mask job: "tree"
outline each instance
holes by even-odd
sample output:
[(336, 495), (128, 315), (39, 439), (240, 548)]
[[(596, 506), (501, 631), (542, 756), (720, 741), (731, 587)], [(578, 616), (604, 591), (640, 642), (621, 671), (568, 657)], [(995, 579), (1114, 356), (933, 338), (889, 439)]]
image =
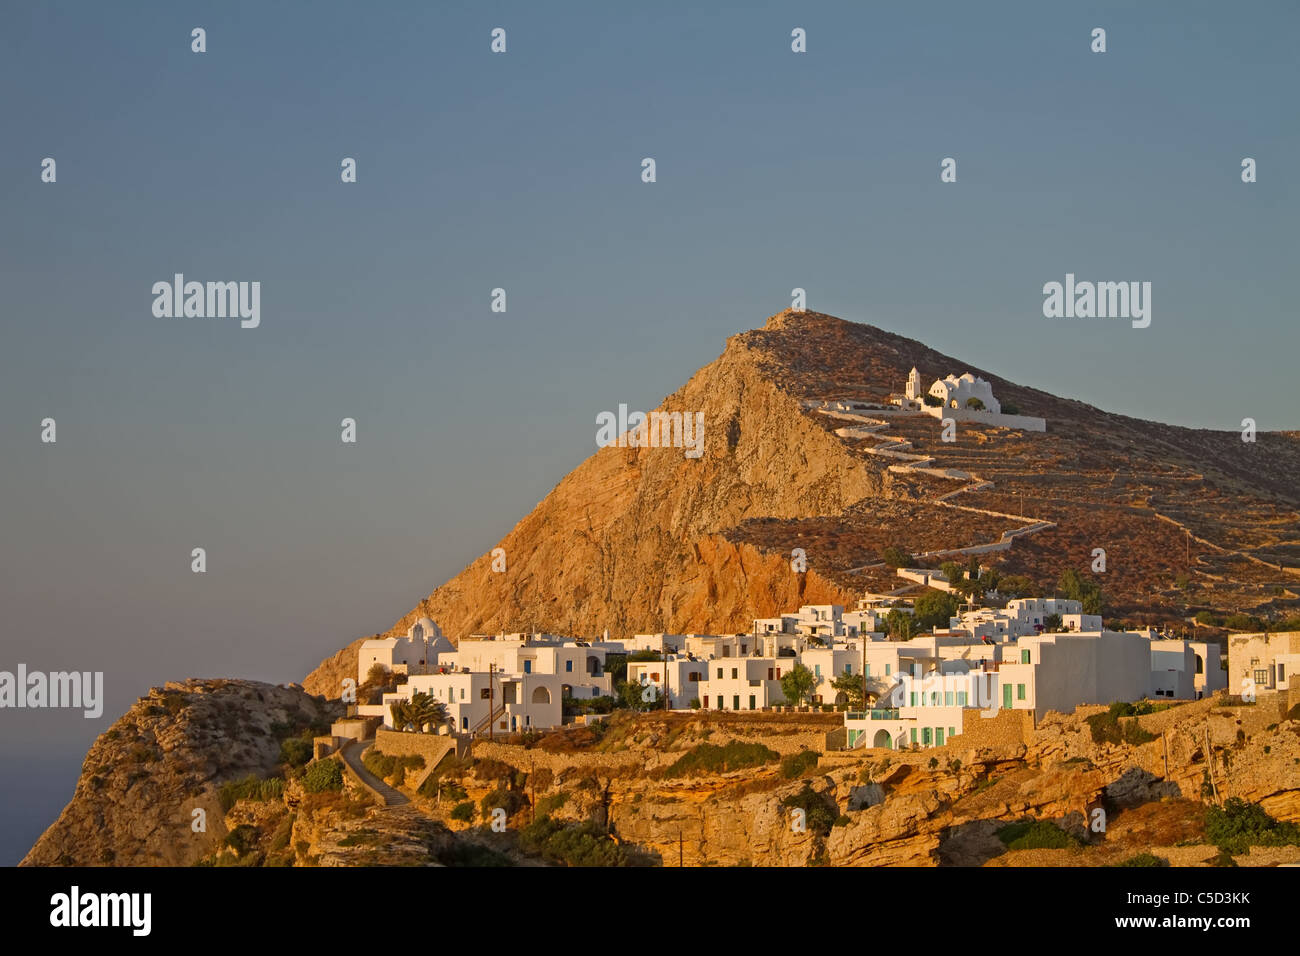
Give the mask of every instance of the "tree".
[(914, 561), (914, 557), (907, 552), (896, 546), (891, 545), (886, 547), (881, 554), (882, 560), (887, 566), (893, 568), (908, 567), (912, 565)]
[(656, 685), (637, 681), (627, 681), (618, 686), (618, 694), (620, 705), (628, 709), (636, 711), (645, 711), (660, 704), (658, 689)]
[(923, 401), (925, 405), (933, 407), (941, 406), (943, 404), (943, 400), (936, 396), (929, 394), (923, 395)]
[(416, 691), (409, 701), (393, 701), (390, 706), (394, 729), (405, 730), (409, 725), (415, 732), (421, 732), (426, 725), (438, 726), (446, 722), (447, 716), (445, 705), (430, 694)]
[(860, 674), (856, 675), (848, 673), (842, 673), (836, 677), (832, 684), (833, 689), (838, 693), (843, 692), (846, 696), (849, 707), (862, 708), (865, 699), (866, 687), (865, 676)]
[(980, 398), (972, 397), (967, 399), (966, 406), (967, 408), (975, 410), (982, 410), (986, 407)]
[(955, 615), (957, 610), (957, 602), (952, 595), (936, 590), (929, 590), (915, 601), (914, 610), (917, 625), (922, 628), (946, 627), (949, 623), (949, 619)]
[(1053, 633), (1060, 632), (1063, 627), (1063, 621), (1061, 615), (1053, 614), (1044, 618), (1043, 625), (1043, 630), (1047, 633)]
[(954, 583), (964, 578), (964, 572), (962, 566), (956, 562), (952, 561), (946, 561), (941, 564), (940, 568), (941, 572), (950, 583)]
[(887, 615), (885, 621), (886, 630), (892, 639), (899, 641), (908, 641), (917, 633), (917, 626), (913, 615), (894, 607)]
[(1003, 594), (1012, 595), (1018, 597), (1033, 596), (1040, 590), (1037, 586), (1029, 577), (1022, 575), (1009, 575), (1002, 578), (1000, 582), (1000, 589)]
[(1069, 599), (1080, 601), (1082, 605), (1082, 613), (1087, 614), (1100, 614), (1103, 602), (1102, 588), (1094, 582), (1084, 579), (1075, 569), (1069, 568), (1062, 574), (1057, 588)]
[(812, 671), (799, 662), (779, 680), (783, 695), (787, 702), (797, 705), (811, 699), (817, 680)]
[(447, 721), (447, 713), (445, 705), (439, 701), (430, 693), (416, 691), (412, 697), (412, 720), (418, 730), (428, 726), (438, 727)]
[(378, 704), (382, 702), (382, 695), (386, 692), (393, 692), (396, 688), (395, 675), (383, 664), (376, 662), (369, 669), (365, 679), (357, 689), (357, 700), (362, 703), (369, 704)]

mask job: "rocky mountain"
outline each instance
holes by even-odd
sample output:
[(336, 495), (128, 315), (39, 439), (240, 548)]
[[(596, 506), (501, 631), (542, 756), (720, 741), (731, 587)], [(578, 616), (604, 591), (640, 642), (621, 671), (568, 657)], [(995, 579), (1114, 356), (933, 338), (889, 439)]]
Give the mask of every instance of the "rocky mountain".
[[(938, 560), (943, 552), (1011, 540), (1010, 548), (980, 556), (1006, 574), (1026, 575), (1049, 591), (1067, 567), (1090, 575), (1096, 548), (1106, 549), (1107, 570), (1094, 576), (1106, 595), (1106, 614), (1136, 623), (1180, 620), (1188, 608), (1294, 614), (1300, 557), (1300, 434), (1263, 432), (1250, 444), (1237, 433), (1190, 429), (1137, 420), (1028, 388), (896, 334), (819, 313), (785, 311), (761, 328), (731, 337), (721, 355), (661, 403), (660, 410), (704, 413), (704, 454), (691, 460), (678, 448), (602, 448), (576, 468), (499, 542), (508, 559), (505, 573), (493, 572), (491, 549), (397, 620), (389, 633), (403, 633), (415, 619), (428, 614), (455, 640), (472, 633), (533, 629), (572, 634), (748, 630), (751, 620), (813, 602), (852, 604), (863, 589), (894, 589), (901, 583), (879, 560), (889, 544)], [(811, 404), (825, 399), (878, 404), (900, 390), (914, 365), (925, 383), (967, 370), (988, 380), (1001, 401), (1049, 422), (1046, 434), (959, 422), (955, 442), (942, 441), (938, 420), (921, 415), (890, 419), (882, 429), (851, 415), (828, 415)], [(355, 667), (356, 643), (327, 659), (303, 684), (309, 691), (333, 697)], [(805, 574), (791, 568), (795, 547), (808, 555)]]

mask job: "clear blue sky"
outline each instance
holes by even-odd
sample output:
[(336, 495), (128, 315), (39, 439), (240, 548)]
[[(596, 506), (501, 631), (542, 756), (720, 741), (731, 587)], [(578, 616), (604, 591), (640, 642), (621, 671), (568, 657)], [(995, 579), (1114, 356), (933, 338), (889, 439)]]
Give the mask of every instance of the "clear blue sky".
[[(905, 334), (1011, 379), (1139, 417), (1206, 427), (1298, 428), (1296, 298), (1296, 4), (799, 4), (372, 4), (305, 3), (7, 4), (0, 25), (0, 582), (2, 668), (104, 670), (108, 694), (101, 721), (64, 713), (0, 711), (0, 862), (15, 861), (69, 797), (85, 747), (148, 686), (188, 675), (298, 680), (324, 655), (391, 622), (494, 543), (593, 448), (597, 411), (651, 407), (719, 353), (726, 337), (759, 324), (804, 286), (810, 307)], [(1070, 272), (1082, 279), (1152, 281), (1153, 325), (1043, 319), (1041, 286)], [(150, 286), (179, 272), (197, 280), (260, 280), (262, 327), (243, 331), (232, 320), (154, 319)], [(358, 445), (339, 442), (339, 419), (358, 419)], [(1240, 183), (1241, 157), (1258, 159), (1259, 183)], [(958, 159), (958, 183), (939, 183), (939, 160)], [(339, 182), (342, 157), (357, 158), (359, 183)], [(508, 30), (508, 53), (489, 53), (490, 29)], [(58, 444), (39, 443), (39, 421), (57, 419)], [(490, 289), (507, 288), (508, 313), (489, 312)], [(1092, 27), (1108, 29), (1108, 53), (1089, 52)], [(808, 54), (789, 51), (794, 26), (808, 30)], [(194, 546), (208, 549), (208, 573), (190, 573)], [(189, 52), (192, 27), (207, 29), (207, 53)], [(657, 159), (658, 183), (640, 182), (642, 157)], [(57, 159), (57, 184), (39, 182), (43, 157)]]

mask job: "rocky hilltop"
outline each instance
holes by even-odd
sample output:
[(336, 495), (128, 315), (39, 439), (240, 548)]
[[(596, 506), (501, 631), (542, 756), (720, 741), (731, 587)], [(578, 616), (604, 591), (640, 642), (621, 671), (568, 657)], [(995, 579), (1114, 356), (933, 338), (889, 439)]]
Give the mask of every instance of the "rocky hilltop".
[[(1261, 433), (1255, 443), (1245, 444), (1238, 433), (1178, 428), (1120, 416), (1018, 384), (899, 335), (819, 313), (787, 311), (728, 341), (722, 354), (661, 403), (661, 411), (704, 412), (704, 454), (688, 460), (679, 448), (602, 448), (576, 468), (501, 540), (508, 571), (493, 573), (491, 549), (397, 620), (388, 633), (403, 633), (418, 616), (430, 615), (453, 641), (472, 633), (533, 629), (572, 634), (748, 630), (751, 620), (813, 602), (849, 604), (866, 588), (895, 588), (900, 582), (879, 563), (882, 549), (893, 544), (915, 554), (974, 547), (1017, 534), (1012, 548), (989, 556), (1003, 573), (1028, 575), (1049, 590), (1066, 567), (1088, 571), (1094, 547), (1107, 549), (1109, 566), (1103, 578), (1108, 616), (1146, 622), (1178, 620), (1189, 606), (1294, 613), (1300, 556), (1300, 488), (1290, 477), (1300, 471), (1300, 442), (1295, 433)], [(942, 442), (937, 420), (924, 416), (892, 419), (885, 430), (862, 428), (859, 420), (823, 414), (808, 403), (823, 400), (881, 403), (900, 390), (914, 365), (925, 382), (967, 370), (990, 381), (999, 400), (1049, 422), (1045, 435), (961, 422), (955, 442)], [(341, 679), (355, 673), (356, 642), (323, 662), (303, 683), (310, 692), (337, 697)], [(932, 463), (921, 471), (881, 452), (899, 441)], [(793, 548), (805, 549), (809, 570), (797, 574), (789, 560)]]
[[(250, 776), (264, 778), (274, 772), (281, 761), (281, 740), (327, 725), (340, 709), (300, 690), (246, 680), (193, 679), (150, 690), (93, 743), (72, 799), (19, 865), (189, 865), (213, 852), (226, 835), (219, 792), (222, 784)], [(202, 810), (203, 831), (195, 831), (195, 811)]]

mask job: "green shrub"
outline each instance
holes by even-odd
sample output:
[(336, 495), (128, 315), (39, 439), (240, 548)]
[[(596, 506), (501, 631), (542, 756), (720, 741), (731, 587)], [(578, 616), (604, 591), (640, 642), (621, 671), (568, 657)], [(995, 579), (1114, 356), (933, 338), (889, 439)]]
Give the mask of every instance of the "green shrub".
[(808, 831), (824, 837), (830, 832), (840, 814), (838, 807), (832, 797), (812, 791), (811, 784), (805, 781), (802, 790), (785, 798), (781, 803), (782, 807), (788, 810), (800, 809), (806, 814), (804, 821)]
[[(545, 797), (538, 801), (536, 812), (539, 816), (548, 816), (552, 813), (562, 808), (568, 802), (569, 794), (565, 792), (560, 792), (555, 794)], [(637, 798), (643, 796), (638, 793)], [(638, 802), (635, 798), (633, 802)]]
[(498, 788), (483, 797), (480, 803), (480, 809), (483, 817), (490, 817), (495, 809), (504, 809), (508, 818), (513, 816), (529, 804), (527, 799), (522, 792), (512, 789)]
[(1081, 845), (1079, 840), (1048, 821), (1032, 820), (1008, 824), (998, 829), (996, 835), (1009, 850), (1046, 849), (1060, 849), (1074, 847)]
[(1247, 853), (1252, 846), (1274, 847), (1300, 844), (1300, 827), (1293, 823), (1277, 821), (1258, 805), (1234, 797), (1229, 799), (1220, 807), (1211, 805), (1206, 812), (1206, 833), (1208, 841), (1231, 854)]
[(513, 861), (507, 856), (491, 848), (474, 843), (456, 842), (437, 853), (438, 862), (447, 867), (509, 867), (514, 865)]
[(760, 744), (732, 741), (723, 746), (704, 743), (690, 749), (664, 772), (666, 777), (674, 777), (702, 773), (718, 773), (762, 765), (777, 759), (779, 754)]
[(259, 832), (256, 827), (248, 824), (241, 824), (228, 833), (223, 842), (225, 846), (232, 848), (241, 858), (256, 849), (259, 838)]
[(1156, 856), (1148, 852), (1144, 852), (1128, 858), (1121, 862), (1110, 865), (1117, 867), (1168, 867), (1171, 865), (1168, 859)]
[(1117, 744), (1121, 742), (1136, 746), (1157, 739), (1154, 735), (1142, 728), (1134, 718), (1166, 709), (1164, 705), (1154, 705), (1146, 700), (1137, 703), (1119, 702), (1112, 703), (1106, 712), (1090, 716), (1086, 719), (1094, 743), (1108, 743)]
[(280, 762), (293, 767), (300, 767), (306, 765), (313, 757), (313, 743), (310, 739), (302, 737), (293, 737), (282, 740), (280, 751)]
[(329, 758), (316, 761), (309, 765), (302, 779), (302, 783), (305, 790), (310, 793), (318, 793), (326, 791), (341, 791), (343, 786), (343, 769), (341, 763), (335, 759)]
[(413, 769), (422, 769), (425, 765), (424, 757), (416, 755), (405, 756), (385, 755), (372, 746), (366, 752), (363, 758), (363, 765), (373, 774), (383, 780), (392, 782), (396, 786), (402, 786), (407, 771)]
[(282, 799), (284, 782), (281, 778), (261, 779), (251, 775), (238, 781), (233, 781), (222, 785), (218, 794), (223, 812), (227, 812), (240, 800), (265, 801)]
[(804, 750), (782, 758), (780, 767), (782, 775), (788, 779), (794, 779), (817, 766), (821, 753), (810, 750)]
[(521, 830), (519, 836), (519, 847), (526, 852), (554, 862), (576, 867), (598, 866), (603, 867), (628, 865), (627, 851), (612, 839), (598, 824), (591, 820), (575, 825), (564, 825), (547, 816), (542, 816)]
[(452, 809), (449, 815), (451, 819), (464, 822), (472, 822), (475, 814), (475, 808), (472, 802), (466, 801), (458, 804)]

